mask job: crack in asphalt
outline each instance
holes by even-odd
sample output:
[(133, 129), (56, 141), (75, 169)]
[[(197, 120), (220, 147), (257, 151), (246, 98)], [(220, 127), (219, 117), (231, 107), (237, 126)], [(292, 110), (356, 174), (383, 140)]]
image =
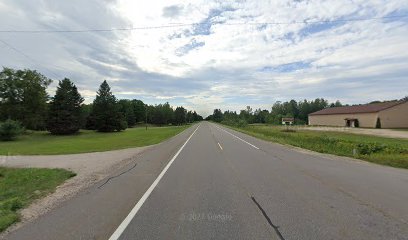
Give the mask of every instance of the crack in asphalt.
[(115, 178), (120, 177), (122, 175), (127, 173), (133, 169), (137, 166), (137, 163), (135, 163), (132, 167), (124, 171), (119, 174), (108, 178), (104, 183), (97, 187), (99, 189), (100, 189), (105, 185), (111, 180)]
[[(269, 217), (264, 210), (256, 200), (250, 192), (240, 180), (238, 177), (239, 175), (238, 171), (232, 163), (229, 158), (228, 158), (224, 155), (223, 154), (224, 161), (225, 159), (227, 163), (233, 172), (234, 172), (233, 177), (242, 190), (247, 196), (251, 198), (251, 199), (255, 204), (261, 212), (267, 221), (269, 225), (273, 228), (276, 234), (279, 238), (281, 240), (285, 240), (285, 239), (279, 230), (279, 226), (274, 225)], [(269, 153), (262, 149), (257, 149), (259, 150), (265, 154)], [(211, 132), (214, 139), (215, 137), (212, 131)], [(212, 130), (211, 128), (210, 126), (210, 130)]]
[(279, 226), (274, 225), (269, 217), (265, 211), (262, 207), (256, 200), (252, 195), (251, 198), (253, 202), (254, 202), (263, 215), (266, 219), (269, 224), (275, 231), (278, 236), (281, 240), (285, 240), (285, 239), (279, 230)]

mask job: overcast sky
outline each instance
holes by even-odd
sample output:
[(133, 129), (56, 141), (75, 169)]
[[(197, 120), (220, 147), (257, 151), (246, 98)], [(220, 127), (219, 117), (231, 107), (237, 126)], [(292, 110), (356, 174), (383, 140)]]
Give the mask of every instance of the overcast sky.
[[(299, 0), (251, 1), (174, 1), (74, 0), (66, 1), (44, 0), (0, 0), (0, 50), (0, 65), (6, 67), (36, 69), (50, 78), (57, 80), (67, 77), (74, 81), (88, 102), (92, 101), (101, 82), (106, 78), (117, 98), (138, 98), (150, 104), (169, 102), (173, 105), (182, 105), (205, 116), (216, 107), (234, 110), (244, 109), (248, 105), (269, 109), (275, 101), (311, 99), (322, 97), (332, 101), (339, 100), (345, 103), (363, 103), (371, 101), (401, 98), (408, 95), (408, 1), (401, 0), (305, 1)], [(128, 31), (28, 33), (10, 33), (3, 30), (75, 30), (133, 28), (145, 28)], [(364, 21), (342, 21), (355, 19), (367, 19)], [(55, 81), (50, 91), (55, 91)], [(393, 18), (389, 16), (407, 16)], [(176, 24), (180, 26), (167, 27)]]

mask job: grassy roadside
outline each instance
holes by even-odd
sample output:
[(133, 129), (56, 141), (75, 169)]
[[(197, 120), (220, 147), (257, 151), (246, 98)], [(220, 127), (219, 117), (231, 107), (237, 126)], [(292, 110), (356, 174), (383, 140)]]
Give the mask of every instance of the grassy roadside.
[(81, 130), (79, 134), (64, 136), (56, 136), (46, 132), (32, 132), (22, 136), (15, 141), (5, 142), (0, 142), (0, 155), (46, 155), (67, 154), (91, 152), (115, 150), (133, 147), (138, 147), (156, 144), (177, 134), (189, 127), (189, 126), (155, 127), (151, 127), (146, 130), (143, 128), (131, 128), (121, 132), (103, 133), (93, 131)]
[(44, 196), (51, 192), (55, 191), (56, 187), (69, 178), (70, 178), (76, 175), (74, 173), (60, 169), (36, 169), (34, 168), (24, 169), (4, 168), (0, 167), (0, 232), (5, 230), (10, 225), (19, 220), (18, 210), (27, 206), (34, 200)]
[(327, 153), (342, 156), (352, 157), (383, 165), (401, 168), (408, 168), (408, 140), (388, 138), (366, 135), (361, 135), (349, 133), (316, 131), (298, 130), (294, 132), (284, 132), (284, 128), (276, 126), (257, 125), (255, 126), (248, 126), (239, 128), (235, 127), (227, 126), (233, 129), (264, 140), (291, 145), (323, 153)]

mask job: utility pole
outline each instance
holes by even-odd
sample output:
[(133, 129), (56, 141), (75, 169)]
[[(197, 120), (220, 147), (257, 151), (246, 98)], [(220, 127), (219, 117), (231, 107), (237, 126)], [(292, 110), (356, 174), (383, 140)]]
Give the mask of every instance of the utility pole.
[(145, 103), (145, 128), (147, 131), (147, 106)]

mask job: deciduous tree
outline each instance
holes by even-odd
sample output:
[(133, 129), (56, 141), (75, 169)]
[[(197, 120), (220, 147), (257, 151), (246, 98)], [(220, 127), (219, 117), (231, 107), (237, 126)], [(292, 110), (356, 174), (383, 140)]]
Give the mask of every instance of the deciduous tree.
[(35, 70), (16, 70), (9, 68), (4, 68), (0, 73), (0, 120), (11, 119), (16, 120), (22, 123), (24, 127), (34, 130), (38, 130), (45, 129), (48, 95), (46, 91), (47, 88), (52, 81)]

